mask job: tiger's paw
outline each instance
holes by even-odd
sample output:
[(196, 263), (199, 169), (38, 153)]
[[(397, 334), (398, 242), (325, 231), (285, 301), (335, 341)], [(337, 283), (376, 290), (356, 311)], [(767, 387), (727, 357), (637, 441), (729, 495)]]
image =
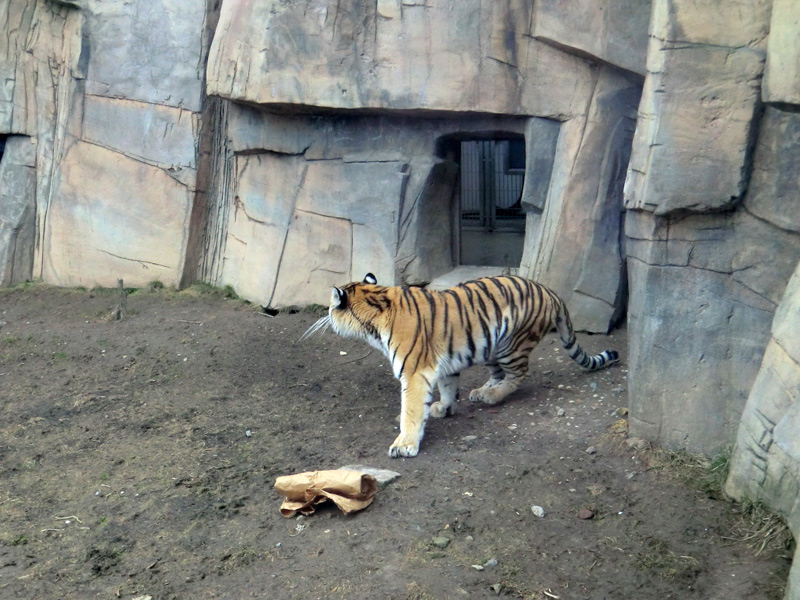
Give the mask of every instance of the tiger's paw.
[(482, 388), (477, 388), (479, 389), (474, 389), (470, 391), (469, 397), (469, 401), (475, 403), (481, 403), (485, 402), (482, 391), (483, 392)]
[(430, 416), (437, 418), (443, 418), (448, 416), (452, 414), (452, 405), (446, 407), (441, 401), (437, 401), (431, 405), (430, 410)]
[(469, 396), (469, 400), (474, 403), (481, 403), (489, 405), (493, 405), (500, 402), (507, 396), (509, 392), (503, 389), (500, 385), (489, 387), (485, 386), (481, 388), (472, 390)]
[(412, 457), (417, 456), (419, 449), (419, 442), (414, 443), (410, 443), (403, 438), (402, 434), (394, 441), (389, 450), (389, 456), (393, 458), (402, 457)]

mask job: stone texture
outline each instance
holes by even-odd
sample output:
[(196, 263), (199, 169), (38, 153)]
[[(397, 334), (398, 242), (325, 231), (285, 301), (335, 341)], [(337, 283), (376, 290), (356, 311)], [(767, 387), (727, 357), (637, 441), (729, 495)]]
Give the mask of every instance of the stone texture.
[[(800, 495), (800, 438), (797, 434), (800, 429), (800, 339), (797, 333), (800, 327), (800, 262), (786, 289), (784, 297), (775, 314), (770, 341), (743, 415), (736, 449), (733, 454), (728, 489), (757, 499), (768, 495), (773, 506), (779, 503), (780, 510), (788, 516), (794, 511), (800, 510), (800, 506), (795, 507), (795, 501)], [(783, 484), (793, 486), (794, 494), (776, 493)], [(800, 511), (793, 515), (793, 524), (800, 530)], [(785, 477), (783, 473), (792, 473), (794, 477)]]
[(653, 12), (650, 23), (650, 36), (667, 41), (682, 42), (687, 44), (707, 44), (735, 48), (743, 46), (763, 47), (770, 29), (770, 17), (772, 0), (727, 0), (721, 3), (717, 0), (653, 0)]
[(452, 238), (455, 192), (459, 167), (451, 161), (430, 161), (426, 164), (416, 160), (411, 166), (411, 180), (427, 175), (421, 185), (410, 184), (400, 223), (399, 245), (396, 255), (397, 270), (402, 283), (424, 285), (433, 280), (436, 276), (449, 271), (454, 267)]
[[(593, 72), (591, 63), (569, 53), (588, 54), (565, 43), (564, 50), (530, 39), (533, 16), (528, 2), (491, 3), (464, 2), (456, 12), (450, 4), (430, 2), (423, 5), (383, 2), (374, 7), (336, 4), (321, 0), (287, 4), (242, 1), (225, 3), (209, 59), (209, 91), (232, 99), (285, 109), (292, 105), (329, 108), (447, 111), (479, 111), (571, 119), (571, 146), (561, 150), (570, 160), (559, 172), (561, 179), (550, 186), (554, 148), (559, 125), (528, 118), (528, 165), (532, 170), (523, 194), (528, 214), (528, 243), (541, 247), (530, 254), (528, 273), (544, 279), (553, 267), (552, 284), (560, 293), (580, 295), (573, 313), (580, 327), (605, 332), (624, 306), (624, 283), (620, 237), (620, 189), (633, 121), (640, 80), (605, 67)], [(282, 125), (273, 117), (269, 133), (259, 124), (261, 116), (240, 113), (231, 123), (231, 147), (242, 153), (248, 145), (289, 153), (302, 153), (307, 160), (320, 158), (367, 161), (410, 161), (401, 213), (414, 206), (419, 212), (402, 213), (396, 259), (398, 276), (403, 282), (427, 282), (453, 265), (452, 234), (456, 225), (448, 219), (449, 178), (442, 166), (419, 170), (423, 164), (437, 165), (444, 154), (432, 155), (431, 131), (412, 135), (421, 125), (407, 119), (398, 127), (387, 118), (377, 127), (364, 116), (347, 119), (287, 116)], [(616, 21), (619, 13), (604, 24), (609, 37), (633, 35), (642, 8), (625, 23)], [(581, 229), (591, 241), (589, 250), (571, 242)], [(603, 213), (604, 200), (615, 197), (616, 213)], [(548, 188), (553, 199), (547, 220), (542, 215)], [(591, 152), (606, 152), (609, 136), (612, 140), (606, 159), (598, 162)], [(476, 124), (452, 129), (465, 139)], [(600, 269), (588, 266), (598, 256), (608, 260)], [(372, 140), (372, 130), (381, 137), (364, 149), (362, 139)], [(503, 131), (492, 123), (480, 135)], [(448, 135), (446, 126), (433, 125), (443, 139)], [(538, 244), (538, 231), (547, 233), (547, 243)], [(620, 111), (626, 112), (627, 125), (619, 126)], [(580, 196), (581, 200), (561, 205), (562, 200)], [(643, 41), (646, 29), (642, 23), (637, 35)], [(572, 161), (579, 148), (583, 152), (578, 163)], [(548, 7), (551, 27), (555, 7)], [(345, 133), (365, 128), (357, 137)], [(437, 229), (441, 234), (431, 237), (429, 230)], [(603, 52), (611, 52), (611, 41)]]
[(28, 136), (34, 141), (36, 154), (33, 187), (35, 196), (33, 244), (16, 245), (13, 249), (6, 244), (20, 242), (22, 238), (5, 238), (0, 253), (8, 255), (13, 252), (16, 261), (32, 264), (30, 278), (40, 278), (42, 271), (44, 229), (47, 222), (47, 209), (52, 196), (52, 186), (58, 171), (58, 163), (64, 155), (67, 139), (79, 133), (80, 91), (85, 72), (81, 59), (82, 16), (79, 10), (42, 0), (0, 0), (0, 14), (4, 14), (3, 33), (0, 37), (0, 134), (18, 134)]
[(83, 69), (82, 91), (84, 105), (77, 113), (81, 118), (81, 128), (75, 136), (119, 152), (144, 165), (158, 167), (162, 172), (185, 186), (193, 196), (185, 231), (172, 233), (177, 239), (184, 239), (182, 257), (176, 263), (177, 272), (167, 277), (184, 286), (196, 279), (206, 219), (205, 181), (199, 181), (209, 171), (202, 163), (207, 154), (211, 136), (201, 126), (201, 113), (209, 104), (205, 102), (204, 72), (209, 36), (216, 17), (216, 8), (204, 0), (151, 0), (128, 3), (111, 3), (100, 0), (81, 0), (73, 3), (80, 7), (82, 22), (79, 66)]
[[(213, 209), (206, 255), (214, 258), (203, 266), (208, 280), (218, 285), (232, 285), (241, 296), (264, 305), (281, 306), (301, 304), (300, 298), (313, 298), (313, 303), (327, 303), (331, 285), (362, 278), (372, 271), (383, 284), (422, 283), (452, 269), (456, 212), (457, 169), (453, 157), (460, 139), (470, 139), (493, 130), (519, 136), (531, 120), (518, 118), (424, 119), (388, 116), (306, 116), (270, 114), (232, 103), (225, 108), (219, 137)], [(306, 251), (300, 264), (295, 262), (290, 245), (302, 247), (302, 235), (310, 235), (309, 219), (303, 218), (296, 233), (291, 233), (295, 212), (331, 219), (333, 234), (326, 234), (333, 255), (345, 257), (344, 263), (333, 266), (327, 258), (318, 260)], [(344, 235), (340, 220), (351, 226), (349, 251), (334, 235)], [(303, 279), (312, 265), (319, 271), (313, 278)], [(321, 240), (312, 240), (313, 248), (323, 248)], [(280, 216), (275, 218), (269, 207), (279, 211)], [(333, 273), (329, 279), (321, 274), (326, 270)], [(299, 289), (299, 298), (289, 297)]]
[(199, 114), (180, 108), (120, 99), (87, 95), (84, 103), (83, 140), (108, 148), (145, 163), (160, 167), (184, 184), (193, 188), (196, 178)]
[[(235, 176), (228, 193), (232, 199), (224, 225), (226, 240), (221, 252), (222, 270), (216, 284), (233, 286), (239, 294), (251, 301), (275, 307), (309, 304), (327, 304), (331, 287), (373, 273), (386, 284), (395, 284), (395, 256), (398, 240), (398, 213), (406, 183), (408, 167), (396, 154), (389, 158), (352, 153), (337, 159), (309, 160), (302, 154), (289, 154), (261, 149), (234, 154)], [(274, 144), (283, 149), (297, 147), (296, 141), (306, 148), (325, 134), (326, 127), (310, 130), (302, 128), (292, 133), (292, 118), (250, 115), (261, 130), (279, 132)], [(267, 136), (247, 131), (246, 138), (232, 143), (235, 147), (264, 142)], [(239, 113), (229, 133), (235, 136), (242, 130)]]
[[(394, 261), (398, 231), (398, 208), (405, 184), (407, 167), (403, 162), (358, 162), (320, 161), (310, 163), (306, 177), (297, 197), (296, 210), (348, 221), (352, 226), (350, 245), (353, 254), (337, 266), (335, 270), (344, 272), (344, 280), (362, 279), (367, 272), (371, 272), (381, 281), (393, 284), (395, 280)], [(315, 293), (316, 303), (326, 305), (330, 295), (330, 289), (317, 289)], [(338, 225), (332, 235), (324, 234), (330, 246), (339, 244)], [(276, 292), (275, 306), (278, 301), (289, 302)]]
[(800, 46), (797, 42), (800, 25), (800, 4), (794, 0), (773, 0), (771, 23), (767, 48), (767, 58), (764, 81), (763, 98), (765, 102), (800, 105)]
[[(630, 369), (630, 421), (632, 434), (669, 447), (710, 454), (720, 451), (732, 439), (766, 344), (773, 313), (800, 254), (800, 239), (742, 211), (729, 215), (699, 215), (676, 221), (655, 217), (647, 212), (628, 212), (626, 222), (630, 291), (628, 318)], [(758, 242), (741, 246), (744, 239)]]
[(224, 3), (209, 57), (208, 92), (232, 99), (266, 105), (299, 105), (335, 108), (371, 108), (474, 112), (550, 116), (583, 114), (593, 80), (589, 63), (531, 37), (531, 4), (520, 0), (504, 3), (465, 0), (455, 10), (452, 2), (436, 1), (421, 3), (342, 3), (331, 0), (306, 0), (291, 3), (232, 0)]
[(182, 268), (192, 196), (188, 189), (161, 170), (92, 144), (77, 142), (70, 148), (61, 164), (61, 172), (49, 210), (49, 224), (45, 232), (43, 276), (46, 281), (59, 285), (113, 287), (121, 277), (128, 286), (142, 286), (156, 280), (168, 285), (177, 286)]
[(744, 201), (744, 208), (754, 215), (782, 229), (800, 233), (800, 176), (800, 114), (796, 112), (787, 112), (768, 107), (760, 121), (758, 143), (756, 147), (752, 174), (749, 185), (749, 192)]
[(32, 279), (32, 273), (35, 237), (35, 164), (36, 147), (32, 139), (26, 136), (12, 136), (7, 139), (0, 163), (0, 285), (6, 286)]
[(274, 289), (288, 229), (293, 214), (297, 189), (303, 180), (306, 167), (301, 158), (268, 153), (236, 157), (235, 199), (228, 218), (226, 248), (219, 285), (232, 285), (240, 296), (267, 305)]
[(641, 211), (628, 211), (626, 228), (631, 288), (629, 314), (631, 430), (636, 435), (673, 447), (712, 454), (733, 441), (740, 415), (757, 374), (757, 368), (768, 341), (772, 315), (781, 300), (787, 282), (800, 256), (800, 215), (796, 214), (797, 173), (800, 168), (800, 114), (768, 108), (762, 117), (748, 190), (741, 207), (736, 212), (663, 219)]
[(82, 4), (88, 38), (88, 66), (86, 90), (89, 95), (118, 98), (199, 111), (203, 94), (203, 35), (206, 16), (206, 0), (153, 0), (145, 2), (105, 2), (101, 0), (85, 0)]
[[(520, 271), (553, 288), (567, 303), (576, 327), (582, 330), (608, 332), (615, 318), (619, 318), (624, 302), (624, 249), (621, 244), (622, 210), (622, 188), (626, 171), (640, 88), (634, 79), (618, 71), (606, 68), (600, 71), (587, 118), (561, 125), (563, 132), (556, 160), (559, 164), (551, 178), (550, 194), (539, 224), (533, 223), (530, 215), (528, 226), (537, 228), (528, 237)], [(586, 240), (577, 245), (574, 240)]]
[[(34, 173), (36, 242), (25, 247), (33, 251), (31, 276), (59, 285), (98, 280), (116, 282), (113, 275), (78, 272), (130, 259), (154, 272), (151, 277), (119, 266), (113, 267), (137, 281), (155, 279), (177, 284), (185, 279), (188, 257), (171, 255), (177, 246), (185, 255), (188, 220), (171, 213), (177, 203), (180, 211), (192, 211), (191, 197), (197, 186), (201, 136), (199, 111), (202, 107), (204, 50), (207, 6), (202, 0), (163, 0), (119, 4), (94, 0), (63, 2), (1, 0), (0, 13), (8, 17), (7, 33), (0, 40), (0, 133), (22, 133), (35, 138), (37, 153)], [(80, 198), (83, 183), (74, 178), (83, 168), (71, 161), (84, 154), (94, 160), (99, 154), (76, 139), (111, 150), (109, 164), (96, 163), (99, 173), (82, 172), (89, 195), (77, 203), (91, 204), (93, 214), (78, 216), (85, 208), (65, 206), (64, 202)], [(152, 212), (152, 223), (141, 207), (164, 201), (165, 205)], [(98, 260), (98, 247), (107, 252), (123, 258)], [(111, 165), (120, 170), (118, 182), (106, 169)], [(111, 230), (129, 237), (111, 240)], [(0, 252), (9, 252), (7, 239), (0, 244)], [(202, 219), (195, 219), (193, 233), (203, 225)], [(101, 184), (108, 188), (103, 197), (97, 189)], [(132, 182), (129, 191), (119, 187)], [(107, 206), (95, 208), (105, 198)], [(147, 198), (135, 196), (145, 191)], [(118, 202), (131, 202), (124, 208)], [(148, 249), (141, 242), (152, 243)]]
[(294, 213), (288, 232), (286, 243), (275, 289), (269, 305), (276, 307), (315, 304), (325, 306), (329, 301), (331, 288), (350, 279), (350, 260), (352, 253), (352, 224), (349, 220), (320, 215), (299, 210)]
[(587, 55), (616, 66), (642, 75), (646, 73), (645, 64), (647, 52), (647, 34), (651, 11), (651, 0), (537, 0), (533, 6), (533, 35), (537, 38), (560, 47), (565, 47), (566, 51)]
[(740, 202), (747, 184), (747, 171), (754, 120), (759, 101), (759, 85), (764, 63), (763, 39), (768, 26), (768, 3), (737, 0), (737, 6), (748, 18), (743, 28), (731, 28), (719, 12), (730, 8), (715, 2), (671, 2), (655, 0), (644, 87), (625, 191), (627, 208), (652, 211), (660, 215), (683, 211), (705, 212), (730, 209)]
[[(54, 126), (52, 117), (58, 114), (57, 108), (67, 97), (63, 88), (61, 98), (55, 97), (55, 89), (65, 80), (80, 72), (79, 61), (81, 28), (79, 11), (41, 0), (0, 0), (0, 14), (4, 15), (3, 34), (0, 39), (0, 132), (29, 135), (41, 134)], [(51, 69), (55, 65), (60, 65), (62, 69)]]
[(521, 200), (523, 206), (527, 212), (541, 213), (545, 206), (551, 182), (557, 145), (560, 131), (560, 124), (556, 121), (534, 117), (529, 119), (525, 129), (526, 151), (526, 157), (525, 178)]
[[(630, 295), (628, 319), (629, 333), (630, 422), (631, 434), (670, 448), (712, 454), (721, 450), (735, 431), (740, 410), (753, 379), (765, 340), (763, 335), (757, 337), (751, 332), (768, 328), (771, 316), (768, 307), (742, 307), (731, 299), (725, 276), (718, 276), (711, 283), (706, 273), (691, 269), (654, 267), (629, 258)], [(751, 335), (742, 341), (741, 330), (747, 330)], [(724, 381), (724, 392), (720, 394), (720, 386)], [(736, 319), (732, 324), (728, 316)]]
[[(800, 262), (798, 264), (773, 321), (771, 338), (742, 416), (731, 461), (726, 491), (734, 497), (761, 501), (785, 516), (795, 538), (800, 537), (800, 419), (800, 338), (797, 334), (800, 329)], [(798, 585), (800, 565), (796, 554), (785, 598), (795, 600), (800, 592)]]
[(24, 0), (3, 0), (0, 4), (0, 14), (5, 15), (6, 22), (3, 28), (6, 35), (0, 36), (0, 71), (3, 75), (0, 86), (0, 131), (7, 133), (32, 133), (34, 129), (28, 107), (31, 100), (32, 84), (29, 55), (24, 52), (25, 45), (36, 5)]

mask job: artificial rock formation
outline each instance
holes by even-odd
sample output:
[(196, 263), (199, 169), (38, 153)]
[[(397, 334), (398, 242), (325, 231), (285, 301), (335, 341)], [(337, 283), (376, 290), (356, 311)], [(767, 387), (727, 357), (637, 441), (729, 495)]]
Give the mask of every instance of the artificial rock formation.
[(32, 275), (35, 235), (35, 154), (36, 148), (29, 136), (12, 136), (7, 138), (4, 149), (4, 157), (0, 165), (0, 285), (6, 286), (30, 280)]
[[(26, 186), (26, 200), (5, 182), (0, 195), (15, 195), (15, 205), (31, 207), (24, 214), (35, 214), (35, 243), (26, 247), (25, 275), (4, 276), (5, 283), (33, 277), (61, 285), (114, 285), (118, 278), (135, 287), (155, 280), (178, 286), (189, 267), (194, 273), (197, 257), (191, 257), (189, 225), (194, 207), (200, 158), (200, 117), (205, 99), (203, 64), (209, 19), (214, 19), (203, 1), (155, 2), (145, 11), (137, 4), (112, 5), (97, 1), (66, 2), (2, 0), (0, 12), (8, 17), (8, 36), (0, 36), (0, 66), (5, 84), (0, 91), (0, 135), (26, 136), (36, 158), (26, 164), (33, 180)], [(4, 236), (0, 255), (13, 253), (19, 261), (19, 247), (26, 235)], [(23, 231), (6, 212), (23, 214), (7, 205), (0, 207), (3, 230)], [(12, 162), (16, 141), (2, 159)]]
[(409, 121), (403, 118), (361, 115), (308, 117), (265, 113), (242, 105), (233, 104), (221, 110), (217, 131), (219, 154), (214, 181), (202, 278), (218, 285), (230, 285), (248, 300), (275, 307), (328, 303), (331, 286), (363, 277), (369, 271), (385, 284), (424, 282), (453, 267), (451, 236), (456, 167), (438, 147), (441, 140), (493, 128), (521, 135), (528, 120), (516, 118), (478, 118), (467, 121), (440, 118)]
[[(775, 314), (772, 331), (760, 369), (750, 392), (739, 428), (726, 491), (734, 497), (762, 501), (785, 516), (796, 540), (800, 533), (800, 429), (800, 305), (800, 263), (786, 289), (785, 295)], [(786, 598), (793, 598), (800, 595), (800, 580), (795, 566)]]
[[(636, 78), (614, 69), (604, 68), (599, 71), (587, 116), (563, 123), (549, 195), (540, 218), (534, 210), (529, 213), (530, 234), (526, 238), (526, 252), (522, 260), (522, 268), (527, 274), (557, 290), (571, 308), (577, 326), (583, 329), (605, 332), (623, 315), (625, 282), (622, 225), (623, 211), (622, 192), (634, 129), (640, 86)], [(583, 239), (576, 254), (575, 239)]]
[(458, 2), (440, 2), (385, 0), (372, 3), (308, 0), (290, 3), (232, 0), (224, 3), (209, 60), (209, 92), (223, 97), (263, 105), (295, 105), (345, 109), (413, 110), (568, 116), (583, 113), (591, 82), (590, 64), (531, 37), (531, 3), (518, 0), (504, 3)]
[[(795, 3), (740, 2), (737, 9), (748, 14), (741, 28), (727, 28), (718, 3), (654, 2), (648, 66), (626, 185), (626, 230), (629, 283), (630, 424), (632, 433), (671, 447), (712, 454), (736, 441), (727, 489), (733, 496), (761, 500), (785, 515), (796, 538), (799, 532), (797, 506), (800, 459), (795, 447), (799, 425), (793, 410), (799, 396), (797, 353), (793, 347), (797, 329), (797, 276), (786, 285), (800, 258), (800, 190), (796, 174), (800, 168), (799, 122), (793, 92), (799, 79), (793, 61), (798, 31)], [(785, 598), (800, 599), (800, 567), (795, 560)], [(762, 89), (760, 72), (768, 72)]]
[[(605, 332), (624, 312), (624, 253), (621, 233), (622, 189), (642, 77), (622, 69), (643, 71), (646, 24), (650, 9), (644, 4), (588, 24), (572, 38), (557, 40), (559, 3), (414, 2), (393, 0), (372, 5), (311, 0), (289, 4), (232, 0), (224, 3), (209, 58), (208, 91), (221, 97), (279, 112), (314, 113), (314, 118), (248, 113), (246, 127), (231, 124), (243, 118), (241, 108), (228, 110), (218, 156), (223, 157), (224, 193), (217, 194), (204, 277), (218, 284), (231, 284), (249, 299), (273, 306), (327, 300), (329, 286), (348, 278), (362, 278), (365, 265), (387, 283), (424, 283), (458, 265), (454, 212), (458, 181), (453, 147), (460, 140), (525, 134), (530, 168), (520, 202), (528, 209), (528, 232), (521, 272), (544, 280), (576, 304), (574, 319), (579, 328)], [(263, 151), (278, 153), (259, 160), (264, 169), (293, 173), (285, 185), (302, 180), (299, 194), (285, 189), (275, 196), (286, 211), (278, 222), (255, 223), (236, 210), (248, 202), (237, 187), (248, 184), (240, 163)], [(298, 272), (293, 248), (315, 248)], [(617, 66), (599, 66), (592, 53), (603, 59), (630, 58)], [(359, 205), (381, 213), (367, 222), (358, 212)], [(591, 240), (590, 249), (569, 242), (578, 234)], [(331, 165), (314, 165), (324, 147)], [(282, 249), (254, 263), (274, 247)]]
[[(800, 4), (792, 0), (506, 0), (253, 1), (151, 0), (120, 4), (90, 0), (0, 0), (0, 139), (0, 284), (37, 279), (60, 285), (143, 285), (154, 280), (179, 287), (197, 279), (231, 287), (248, 300), (273, 307), (327, 302), (330, 287), (373, 271), (383, 283), (423, 284), (459, 265), (460, 142), (470, 140), (525, 139), (525, 182), (519, 200), (527, 222), (519, 272), (547, 283), (566, 299), (578, 328), (602, 333), (628, 315), (631, 432), (669, 447), (713, 454), (737, 440), (730, 492), (760, 498), (787, 514), (796, 535), (796, 451), (790, 432), (796, 430), (795, 356), (788, 333), (796, 328), (797, 284), (785, 285), (800, 261), (800, 68)], [(800, 598), (800, 568), (794, 568), (787, 598)]]
[[(800, 262), (798, 262), (776, 311), (760, 369), (750, 390), (737, 433), (726, 491), (734, 497), (759, 500), (784, 515), (796, 541), (800, 536), (800, 396)], [(793, 254), (798, 252), (800, 229), (800, 182), (796, 175), (800, 166), (800, 72), (797, 59), (800, 51), (796, 42), (800, 25), (800, 5), (789, 0), (776, 0), (773, 4), (763, 92), (764, 101), (770, 102), (762, 119), (750, 186), (757, 192), (744, 198), (743, 209), (794, 241)], [(797, 600), (800, 596), (800, 546), (796, 551), (785, 594), (786, 600)], [(766, 264), (781, 255), (765, 258)]]
[[(558, 252), (529, 234), (521, 272), (546, 279), (567, 297), (576, 292), (575, 322), (582, 328), (605, 332), (624, 308), (623, 243), (617, 216), (609, 220), (601, 207), (620, 204), (619, 166), (624, 165), (643, 64), (648, 6), (638, 2), (621, 11), (616, 3), (598, 2), (598, 17), (577, 30), (558, 20), (562, 2), (514, 3), (383, 1), (371, 4), (311, 0), (295, 3), (224, 2), (205, 72), (207, 47), (217, 18), (214, 7), (198, 0), (113, 6), (92, 0), (57, 3), (4, 0), (10, 33), (0, 41), (6, 84), (0, 94), (0, 135), (26, 135), (35, 148), (33, 197), (20, 204), (33, 205), (35, 243), (21, 253), (32, 266), (5, 282), (32, 277), (63, 285), (111, 285), (120, 277), (133, 286), (156, 280), (175, 286), (199, 277), (216, 284), (232, 285), (247, 299), (275, 306), (325, 301), (329, 285), (371, 269), (389, 283), (422, 283), (452, 268), (459, 261), (454, 220), (458, 183), (453, 151), (460, 139), (526, 135), (531, 173), (522, 194), (530, 232), (542, 230)], [(9, 206), (4, 228), (18, 233), (23, 212)], [(565, 242), (577, 234), (592, 240), (591, 251)], [(244, 103), (282, 112), (284, 116), (243, 108)], [(598, 252), (609, 259), (601, 269), (590, 262)], [(296, 247), (315, 260), (294, 263)], [(3, 252), (12, 253), (11, 235), (6, 237)], [(606, 152), (607, 158), (594, 162), (593, 152)], [(207, 100), (206, 91), (227, 101)]]
[(724, 23), (717, 3), (655, 2), (651, 26), (648, 67), (626, 185), (626, 229), (630, 287), (629, 330), (631, 349), (631, 431), (668, 446), (713, 454), (731, 443), (769, 335), (769, 326), (785, 285), (800, 256), (800, 241), (795, 226), (787, 225), (794, 210), (779, 198), (796, 198), (796, 180), (783, 185), (770, 174), (797, 170), (798, 140), (791, 134), (795, 115), (772, 109), (760, 114), (759, 84), (767, 56), (766, 35), (769, 29), (770, 2), (738, 2), (747, 17), (746, 24), (733, 30)]

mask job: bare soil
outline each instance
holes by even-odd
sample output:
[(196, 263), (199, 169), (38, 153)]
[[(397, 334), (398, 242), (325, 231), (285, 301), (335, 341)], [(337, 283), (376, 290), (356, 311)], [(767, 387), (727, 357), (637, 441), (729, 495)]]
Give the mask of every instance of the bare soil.
[[(113, 290), (67, 290), (31, 285), (0, 292), (0, 599), (71, 599), (339, 598), (426, 599), (515, 597), (533, 599), (780, 599), (788, 562), (766, 551), (757, 557), (747, 543), (735, 540), (739, 518), (735, 505), (710, 496), (667, 471), (651, 469), (647, 452), (623, 444), (627, 398), (625, 334), (578, 337), (587, 350), (619, 349), (623, 361), (606, 371), (586, 373), (570, 361), (552, 335), (533, 353), (531, 380), (505, 403), (488, 409), (461, 401), (453, 417), (429, 422), (419, 457), (393, 460), (386, 453), (396, 434), (400, 392), (386, 359), (366, 345), (327, 333), (298, 344), (297, 340), (318, 315), (311, 312), (264, 314), (261, 309), (202, 287), (185, 291), (141, 290), (128, 296), (124, 318), (112, 319), (119, 295)], [(273, 482), (279, 475), (334, 468), (355, 463), (395, 470), (402, 476), (380, 491), (365, 511), (346, 517), (331, 505), (302, 520), (282, 518)], [(464, 373), (461, 397), (487, 377), (482, 367)], [(545, 509), (544, 518), (531, 512), (534, 504)]]

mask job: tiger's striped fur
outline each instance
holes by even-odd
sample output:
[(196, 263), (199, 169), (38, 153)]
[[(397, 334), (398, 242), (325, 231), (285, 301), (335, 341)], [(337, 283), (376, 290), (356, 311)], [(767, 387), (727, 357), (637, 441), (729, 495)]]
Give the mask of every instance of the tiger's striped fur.
[[(443, 291), (432, 291), (417, 287), (387, 287), (378, 285), (373, 275), (368, 274), (363, 282), (352, 282), (341, 288), (333, 288), (329, 314), (310, 328), (307, 335), (328, 324), (341, 336), (365, 340), (385, 354), (391, 362), (394, 374), (402, 383), (400, 433), (388, 451), (391, 457), (409, 457), (417, 455), (428, 416), (443, 417), (449, 414), (458, 395), (458, 378), (460, 371), (475, 364), (486, 364), (490, 371), (490, 379), (480, 388), (470, 391), (470, 401), (495, 404), (517, 389), (528, 370), (529, 355), (545, 334), (555, 327), (569, 356), (585, 369), (596, 370), (618, 361), (618, 352), (611, 350), (589, 356), (577, 343), (566, 305), (556, 294), (541, 284), (516, 276), (489, 277), (467, 282)], [(440, 401), (432, 402), (433, 387), (437, 383), (440, 394)]]

